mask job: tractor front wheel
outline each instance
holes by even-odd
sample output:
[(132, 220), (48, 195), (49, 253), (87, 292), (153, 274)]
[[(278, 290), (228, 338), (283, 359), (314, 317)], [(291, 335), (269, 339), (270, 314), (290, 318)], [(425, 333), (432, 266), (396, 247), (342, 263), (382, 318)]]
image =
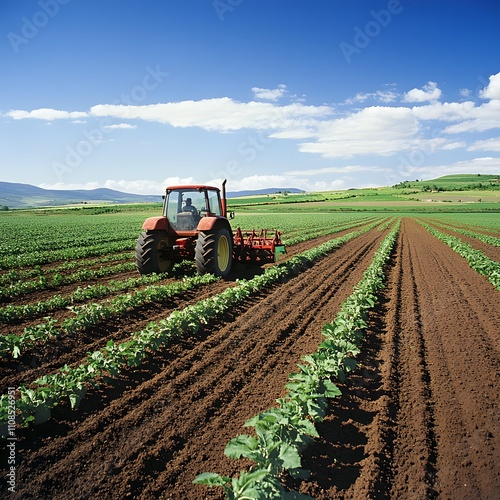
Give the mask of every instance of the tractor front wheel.
[(222, 227), (216, 228), (208, 232), (200, 231), (198, 236), (195, 249), (195, 260), (196, 266), (200, 274), (212, 273), (223, 278), (227, 277), (231, 270), (233, 257), (232, 252), (232, 237), (230, 231), (226, 228)]
[(156, 273), (165, 273), (172, 270), (174, 262), (169, 256), (169, 242), (167, 233), (163, 231), (150, 231), (141, 233), (137, 241), (135, 249), (135, 255), (136, 267), (141, 275)]

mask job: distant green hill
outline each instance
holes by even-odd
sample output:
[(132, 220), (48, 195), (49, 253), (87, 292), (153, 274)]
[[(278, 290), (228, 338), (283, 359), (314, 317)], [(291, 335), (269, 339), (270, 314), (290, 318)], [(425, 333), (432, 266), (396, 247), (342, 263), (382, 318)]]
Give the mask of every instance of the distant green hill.
[(400, 183), (393, 187), (402, 188), (416, 188), (422, 190), (436, 190), (451, 191), (491, 189), (500, 189), (500, 175), (482, 174), (459, 174), (457, 175), (448, 175), (429, 180), (407, 181)]

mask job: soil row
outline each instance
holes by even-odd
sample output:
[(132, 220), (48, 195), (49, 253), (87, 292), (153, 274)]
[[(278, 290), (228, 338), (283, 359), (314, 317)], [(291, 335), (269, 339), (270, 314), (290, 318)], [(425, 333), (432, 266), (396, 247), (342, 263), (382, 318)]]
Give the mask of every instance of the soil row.
[(412, 220), (404, 219), (392, 264), (388, 269), (388, 285), (381, 297), (378, 309), (372, 314), (369, 329), (365, 337), (359, 368), (349, 379), (338, 402), (333, 404), (328, 417), (319, 427), (322, 438), (308, 453), (304, 466), (313, 471), (310, 480), (294, 486), (318, 499), (398, 498), (495, 499), (500, 496), (500, 414), (498, 406), (500, 395), (500, 316), (498, 308), (498, 293), (488, 281), (471, 269), (463, 259)]
[[(76, 413), (61, 404), (53, 413), (54, 419), (41, 426), (17, 432), (17, 499), (158, 498), (183, 499), (224, 498), (221, 491), (191, 484), (198, 473), (212, 471), (232, 476), (250, 464), (227, 459), (222, 452), (230, 438), (250, 431), (242, 426), (248, 418), (275, 405), (301, 356), (315, 351), (322, 339), (321, 326), (331, 321), (366, 269), (385, 233), (373, 230), (338, 249), (299, 275), (260, 294), (189, 338), (165, 347), (143, 364), (91, 391)], [(498, 292), (461, 257), (411, 219), (404, 219), (391, 263), (387, 267), (387, 285), (370, 320), (358, 366), (341, 387), (343, 396), (333, 401), (327, 418), (318, 427), (321, 437), (306, 453), (302, 465), (311, 471), (310, 479), (301, 482), (287, 481), (287, 485), (317, 499), (401, 498), (496, 499), (500, 497), (499, 407), (500, 377), (500, 314), (498, 310)], [(0, 455), (2, 467), (8, 462)]]
[[(153, 303), (130, 310), (126, 316), (122, 316), (103, 322), (95, 327), (76, 334), (59, 336), (46, 342), (39, 343), (37, 347), (29, 350), (16, 359), (8, 357), (0, 358), (0, 393), (6, 393), (8, 387), (17, 387), (22, 384), (26, 385), (45, 374), (53, 372), (65, 364), (71, 365), (81, 362), (87, 353), (103, 348), (110, 339), (116, 342), (125, 341), (132, 333), (142, 330), (148, 323), (158, 321), (165, 318), (174, 311), (195, 303), (210, 296), (220, 293), (227, 288), (235, 285), (235, 279), (251, 278), (257, 274), (263, 272), (263, 268), (236, 264), (229, 280), (195, 288), (182, 295), (173, 297), (161, 303)], [(331, 239), (331, 235), (298, 244), (288, 249), (286, 259)], [(5, 333), (21, 334), (26, 327), (42, 323), (42, 319), (33, 319), (13, 325), (5, 325)], [(55, 312), (50, 316), (60, 324), (67, 318), (75, 316), (68, 308)], [(166, 284), (180, 278), (168, 278), (159, 284)], [(333, 236), (337, 237), (350, 231), (344, 231)]]
[(449, 228), (440, 225), (432, 224), (432, 221), (426, 220), (426, 222), (442, 233), (456, 237), (467, 243), (471, 245), (474, 249), (482, 251), (485, 255), (496, 262), (500, 262), (500, 247), (497, 247), (484, 242), (476, 238), (459, 233), (453, 230), (453, 227), (449, 226)]
[(321, 326), (333, 318), (368, 266), (385, 233), (375, 230), (352, 240), (297, 276), (260, 294), (200, 331), (194, 336), (168, 346), (150, 358), (148, 362), (101, 387), (90, 392), (78, 412), (69, 411), (64, 404), (56, 408), (51, 421), (34, 429), (18, 430), (18, 498), (168, 498), (185, 499), (221, 497), (222, 492), (191, 484), (198, 473), (209, 471), (233, 474), (245, 465), (228, 459), (223, 454), (227, 441), (244, 432), (243, 422), (257, 413), (276, 405), (275, 400), (283, 394), (285, 384), (302, 356), (315, 351), (322, 339)]

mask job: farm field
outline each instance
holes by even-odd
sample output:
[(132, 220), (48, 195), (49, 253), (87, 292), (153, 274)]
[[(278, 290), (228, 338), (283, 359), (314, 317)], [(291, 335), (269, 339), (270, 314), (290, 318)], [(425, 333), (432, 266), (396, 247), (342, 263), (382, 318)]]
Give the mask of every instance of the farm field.
[[(105, 351), (111, 340), (117, 346), (154, 323), (241, 285), (239, 278), (251, 279), (337, 238), (346, 238), (325, 254), (293, 268), (276, 280), (202, 322), (197, 329), (168, 340), (134, 366), (124, 366), (115, 374), (105, 373), (96, 388), (87, 384), (85, 395), (72, 410), (67, 396), (60, 401), (45, 424), (16, 427), (16, 498), (159, 498), (184, 499), (225, 498), (222, 489), (192, 484), (198, 473), (213, 472), (233, 477), (253, 465), (248, 459), (232, 460), (223, 454), (229, 441), (246, 430), (244, 422), (276, 404), (302, 357), (316, 351), (324, 339), (321, 328), (335, 317), (376, 256), (377, 250), (397, 222), (401, 221), (396, 241), (384, 270), (386, 284), (369, 316), (357, 359), (359, 366), (342, 382), (335, 382), (343, 394), (331, 401), (324, 420), (315, 424), (320, 436), (302, 453), (302, 466), (312, 474), (302, 481), (282, 473), (283, 487), (316, 498), (498, 498), (500, 493), (499, 436), (500, 320), (498, 286), (470, 266), (464, 258), (428, 231), (427, 226), (467, 243), (498, 264), (500, 229), (497, 214), (381, 214), (366, 212), (355, 213), (238, 214), (233, 226), (275, 227), (282, 230), (287, 253), (276, 266), (266, 264), (265, 269), (237, 266), (229, 280), (197, 280), (191, 263), (180, 264), (171, 275), (144, 280), (134, 271), (132, 250), (145, 213), (27, 217), (10, 214), (0, 218), (0, 314), (3, 335), (26, 336), (40, 325), (52, 333), (30, 341), (15, 352), (5, 344), (0, 361), (1, 395), (13, 387), (35, 387), (34, 380), (86, 362), (88, 352)], [(34, 237), (28, 242), (12, 229), (21, 224)], [(109, 313), (90, 319), (93, 302)], [(7, 451), (0, 456), (2, 478), (7, 477)], [(0, 492), (7, 493), (7, 484), (1, 481)]]

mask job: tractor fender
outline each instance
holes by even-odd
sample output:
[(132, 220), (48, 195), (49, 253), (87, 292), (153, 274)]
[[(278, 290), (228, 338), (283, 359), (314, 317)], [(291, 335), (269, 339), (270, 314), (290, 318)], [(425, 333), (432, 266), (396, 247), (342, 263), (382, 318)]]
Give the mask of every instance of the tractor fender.
[(157, 217), (151, 217), (145, 220), (142, 226), (142, 229), (147, 231), (152, 230), (163, 230), (168, 231), (169, 223), (168, 225), (167, 217), (163, 216)]
[(231, 232), (230, 226), (226, 218), (222, 217), (203, 217), (199, 222), (197, 228), (200, 231), (210, 231), (214, 229), (215, 225), (220, 225), (227, 228)]

